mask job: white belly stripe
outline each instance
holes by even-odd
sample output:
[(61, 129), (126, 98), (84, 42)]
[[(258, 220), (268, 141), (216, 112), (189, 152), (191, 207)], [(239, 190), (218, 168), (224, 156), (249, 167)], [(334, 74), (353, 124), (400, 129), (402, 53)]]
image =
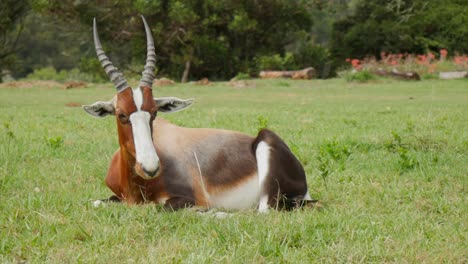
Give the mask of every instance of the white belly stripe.
[(255, 176), (250, 176), (250, 179), (236, 187), (227, 191), (216, 194), (215, 195), (211, 194), (209, 202), (210, 207), (216, 208), (235, 209), (249, 209), (254, 208), (257, 206), (260, 193), (260, 189), (258, 187), (258, 179), (257, 175), (253, 175)]

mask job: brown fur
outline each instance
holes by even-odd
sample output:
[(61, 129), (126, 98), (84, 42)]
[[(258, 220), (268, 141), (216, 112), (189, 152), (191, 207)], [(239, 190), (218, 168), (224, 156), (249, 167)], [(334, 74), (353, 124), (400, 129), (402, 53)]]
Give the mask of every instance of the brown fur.
[[(125, 125), (119, 124), (119, 137), (122, 144), (119, 150), (114, 154), (105, 183), (119, 198), (128, 203), (140, 203), (145, 201), (158, 202), (163, 197), (182, 197), (196, 205), (204, 206), (208, 205), (200, 180), (200, 169), (206, 189), (212, 195), (240, 184), (246, 180), (244, 175), (255, 175), (256, 169), (256, 161), (251, 149), (254, 138), (237, 132), (222, 130), (185, 128), (174, 125), (163, 119), (158, 117), (153, 124), (153, 135), (154, 141), (161, 165), (160, 171), (155, 179), (147, 180), (141, 179), (134, 170), (135, 163), (134, 148), (127, 148), (127, 135), (120, 135), (120, 131), (126, 131)], [(231, 148), (222, 148), (223, 145), (231, 146)]]
[(279, 208), (290, 209), (299, 206), (303, 199), (307, 191), (306, 176), (303, 167), (288, 147), (276, 134), (269, 130), (263, 128), (255, 140), (253, 147), (256, 148), (257, 144), (262, 141), (266, 142), (273, 150), (270, 157), (270, 168), (264, 187), (264, 193), (269, 194), (269, 199), (268, 203), (271, 208)]
[(210, 197), (219, 195), (243, 185), (257, 175), (257, 165), (255, 150), (259, 142), (264, 141), (271, 147), (269, 173), (263, 189), (264, 194), (268, 194), (269, 198), (268, 203), (271, 208), (279, 206), (289, 208), (297, 200), (303, 198), (307, 190), (304, 170), (287, 146), (277, 135), (268, 130), (262, 130), (256, 138), (238, 132), (225, 130), (201, 128), (186, 128), (177, 126), (161, 118), (154, 118), (157, 107), (154, 102), (151, 89), (144, 87), (143, 92), (143, 100), (142, 109), (152, 114), (152, 128), (153, 142), (160, 160), (160, 169), (154, 179), (146, 180), (141, 177), (143, 171), (135, 159), (135, 150), (131, 125), (127, 117), (136, 110), (131, 89), (127, 89), (118, 94), (116, 98), (115, 110), (120, 147), (112, 159), (106, 179), (106, 184), (116, 195), (120, 200), (130, 204), (149, 202), (159, 203), (164, 202), (166, 207), (175, 209), (195, 205), (205, 207), (210, 207)]

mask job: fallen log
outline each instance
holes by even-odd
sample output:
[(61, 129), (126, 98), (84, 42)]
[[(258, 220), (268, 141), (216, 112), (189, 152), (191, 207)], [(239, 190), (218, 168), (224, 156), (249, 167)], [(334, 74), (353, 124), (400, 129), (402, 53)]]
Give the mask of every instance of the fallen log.
[(452, 72), (439, 72), (439, 78), (442, 79), (453, 79), (464, 78), (468, 78), (468, 71), (456, 71)]
[(388, 71), (382, 69), (378, 69), (378, 70), (374, 72), (377, 75), (386, 77), (390, 77), (407, 80), (422, 80), (417, 72), (400, 72), (396, 70)]
[(315, 77), (315, 72), (314, 68), (310, 67), (301, 70), (291, 71), (261, 71), (259, 74), (260, 77), (264, 79), (273, 78), (282, 78), (303, 79), (311, 79)]

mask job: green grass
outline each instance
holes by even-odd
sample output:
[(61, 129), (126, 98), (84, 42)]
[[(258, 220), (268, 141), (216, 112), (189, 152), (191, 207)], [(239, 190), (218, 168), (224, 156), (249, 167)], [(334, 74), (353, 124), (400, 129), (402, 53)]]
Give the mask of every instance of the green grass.
[(79, 107), (66, 107), (67, 103), (87, 104), (112, 98), (114, 90), (109, 86), (70, 90), (35, 87), (23, 89), (0, 88), (0, 262), (95, 263), (334, 263), (350, 262), (439, 263), (463, 263), (468, 261), (468, 208), (467, 199), (468, 167), (468, 86), (467, 80), (406, 82), (379, 80), (372, 83), (349, 83), (339, 79), (322, 81), (254, 80), (255, 88), (231, 88), (227, 83), (216, 83), (210, 86), (181, 85), (159, 88), (156, 95), (196, 99), (194, 106), (182, 112), (164, 116), (176, 124), (192, 127), (208, 127), (238, 130), (254, 135), (260, 127), (267, 126), (283, 137), (305, 166), (311, 195), (324, 203), (324, 210), (305, 210), (259, 214), (253, 211), (237, 212), (229, 218), (219, 219), (190, 210), (166, 212), (156, 205), (130, 206), (114, 204), (95, 209), (89, 201), (112, 195), (103, 182), (111, 156), (118, 146), (114, 118), (97, 119), (90, 117)]

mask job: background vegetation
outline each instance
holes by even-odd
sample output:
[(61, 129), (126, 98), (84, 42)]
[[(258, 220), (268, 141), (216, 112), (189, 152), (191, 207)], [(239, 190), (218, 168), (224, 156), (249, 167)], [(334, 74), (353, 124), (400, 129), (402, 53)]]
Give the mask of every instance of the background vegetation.
[(110, 98), (114, 90), (111, 84), (68, 90), (35, 84), (26, 89), (0, 87), (0, 263), (256, 263), (463, 263), (467, 261), (468, 208), (467, 204), (468, 164), (468, 93), (466, 80), (406, 82), (375, 80), (369, 83), (347, 82), (343, 78), (323, 81), (255, 80), (250, 88), (238, 89), (221, 82), (208, 86), (183, 84), (158, 88), (158, 96), (196, 97), (195, 105), (183, 112), (163, 116), (176, 124), (192, 127), (206, 127), (232, 129), (255, 135), (260, 127), (268, 126), (282, 136), (305, 167), (310, 193), (324, 204), (323, 210), (305, 210), (259, 214), (253, 211), (237, 212), (224, 219), (215, 218), (212, 213), (200, 214), (193, 211), (165, 212), (158, 205), (128, 206), (117, 204), (94, 208), (91, 201), (112, 194), (103, 182), (110, 159), (118, 145), (114, 118), (94, 119), (78, 106)]
[[(240, 74), (256, 75), (260, 69), (296, 69), (313, 66), (321, 78), (334, 76), (346, 58), (380, 57), (381, 52), (425, 54), (445, 49), (452, 55), (468, 52), (468, 7), (464, 0), (436, 0), (432, 1), (414, 0), (329, 0), (257, 0), (203, 0), (184, 1), (180, 0), (130, 1), (24, 0), (6, 0), (0, 2), (0, 71), (7, 70), (16, 78), (22, 78), (42, 68), (51, 67), (56, 71), (66, 74), (73, 69), (81, 73), (80, 78), (89, 81), (106, 80), (95, 57), (91, 32), (93, 16), (97, 18), (103, 45), (115, 64), (129, 75), (140, 73), (144, 62), (145, 38), (139, 14), (145, 15), (152, 29), (156, 43), (158, 59), (158, 74), (180, 80), (197, 80), (204, 77), (211, 79), (226, 80)], [(188, 73), (186, 78), (182, 78), (184, 72)]]

